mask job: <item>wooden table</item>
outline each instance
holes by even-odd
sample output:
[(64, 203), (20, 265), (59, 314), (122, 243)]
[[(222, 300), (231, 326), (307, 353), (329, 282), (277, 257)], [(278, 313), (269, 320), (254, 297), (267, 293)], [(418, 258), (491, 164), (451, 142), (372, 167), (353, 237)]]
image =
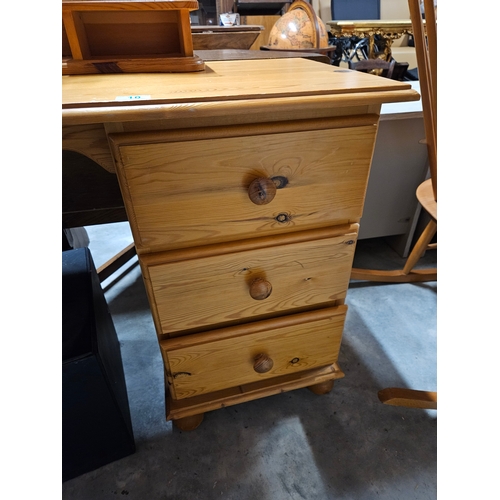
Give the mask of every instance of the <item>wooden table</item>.
[(290, 51), (268, 50), (252, 50), (230, 49), (222, 49), (218, 50), (195, 50), (195, 54), (205, 61), (223, 61), (238, 60), (261, 59), (299, 58), (309, 59), (327, 64), (331, 64), (331, 59), (322, 49), (306, 51)]
[(228, 49), (241, 49), (248, 50), (263, 31), (265, 27), (258, 25), (243, 25), (227, 27), (228, 26), (214, 26), (208, 25), (206, 26), (191, 26), (193, 45), (194, 51), (203, 50)]
[(207, 62), (205, 72), (178, 74), (133, 74), (64, 76), (62, 84), (63, 149), (77, 150), (117, 174), (145, 283), (165, 370), (166, 418), (185, 431), (199, 426), (205, 412), (307, 386), (316, 394), (326, 394), (344, 374), (337, 362), (347, 308), (345, 301), (382, 103), (414, 101), (420, 97), (408, 84), (297, 58), (285, 59)]
[[(325, 23), (333, 36), (338, 39), (347, 38), (353, 36), (360, 38), (368, 38), (369, 42), (369, 58), (375, 58), (375, 36), (379, 35), (384, 38), (386, 45), (384, 51), (384, 56), (386, 60), (390, 60), (391, 54), (391, 46), (394, 39), (400, 38), (403, 34), (412, 33), (411, 20), (342, 20), (340, 21), (329, 21)], [(339, 39), (338, 43), (341, 43)]]

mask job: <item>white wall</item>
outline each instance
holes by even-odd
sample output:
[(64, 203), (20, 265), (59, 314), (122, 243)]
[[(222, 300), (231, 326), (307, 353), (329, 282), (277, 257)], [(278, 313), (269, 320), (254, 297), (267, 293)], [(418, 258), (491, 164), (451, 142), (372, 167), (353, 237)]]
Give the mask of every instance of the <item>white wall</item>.
[(319, 18), (325, 22), (332, 20), (331, 11), (331, 4), (330, 0), (312, 0), (311, 3), (315, 11)]
[(381, 20), (405, 20), (410, 19), (409, 9), (407, 0), (380, 0), (380, 14)]

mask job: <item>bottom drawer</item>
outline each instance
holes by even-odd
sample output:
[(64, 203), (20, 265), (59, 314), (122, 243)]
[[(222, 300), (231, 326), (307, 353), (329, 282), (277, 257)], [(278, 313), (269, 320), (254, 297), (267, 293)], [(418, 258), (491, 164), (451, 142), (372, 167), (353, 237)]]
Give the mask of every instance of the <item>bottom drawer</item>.
[(340, 347), (347, 306), (343, 305), (337, 307), (283, 317), (219, 330), (160, 341), (160, 345), (165, 365), (170, 393), (173, 399), (182, 399), (271, 378), (298, 372), (332, 364), (337, 361)]

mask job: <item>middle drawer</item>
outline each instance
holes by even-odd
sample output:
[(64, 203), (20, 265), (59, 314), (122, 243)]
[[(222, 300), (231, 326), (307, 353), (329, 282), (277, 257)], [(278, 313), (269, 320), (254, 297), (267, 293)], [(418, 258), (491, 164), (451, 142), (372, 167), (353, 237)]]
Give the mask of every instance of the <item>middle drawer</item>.
[(245, 242), (234, 243), (229, 247), (216, 247), (220, 252), (226, 248), (226, 253), (210, 253), (213, 247), (206, 247), (205, 257), (183, 251), (140, 256), (158, 333), (173, 336), (214, 327), (241, 323), (250, 319), (260, 319), (294, 311), (304, 310), (326, 304), (332, 305), (337, 301), (345, 298), (354, 254), (358, 225), (354, 225), (315, 230), (284, 236), (251, 241), (251, 247)]

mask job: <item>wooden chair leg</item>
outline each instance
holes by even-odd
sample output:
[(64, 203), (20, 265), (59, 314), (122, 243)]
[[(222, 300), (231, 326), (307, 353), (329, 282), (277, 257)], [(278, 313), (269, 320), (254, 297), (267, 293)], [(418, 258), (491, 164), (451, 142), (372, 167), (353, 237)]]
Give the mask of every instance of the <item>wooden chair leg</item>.
[(437, 409), (437, 392), (431, 392), (400, 388), (388, 388), (381, 390), (378, 394), (379, 400), (386, 405), (399, 406), (422, 409)]
[(432, 219), (428, 224), (419, 238), (408, 258), (403, 269), (390, 271), (356, 268), (352, 268), (350, 279), (354, 280), (358, 280), (379, 282), (400, 283), (435, 281), (437, 280), (437, 268), (423, 269), (413, 269), (428, 247), (431, 240), (437, 231), (437, 223)]
[(432, 218), (417, 241), (412, 251), (408, 257), (403, 270), (403, 274), (409, 274), (413, 269), (423, 254), (427, 249), (430, 242), (436, 233), (437, 231), (437, 223)]
[(97, 273), (99, 277), (101, 283), (110, 276), (127, 262), (134, 256), (136, 255), (136, 249), (134, 243), (131, 243), (125, 248), (102, 265), (97, 269)]

